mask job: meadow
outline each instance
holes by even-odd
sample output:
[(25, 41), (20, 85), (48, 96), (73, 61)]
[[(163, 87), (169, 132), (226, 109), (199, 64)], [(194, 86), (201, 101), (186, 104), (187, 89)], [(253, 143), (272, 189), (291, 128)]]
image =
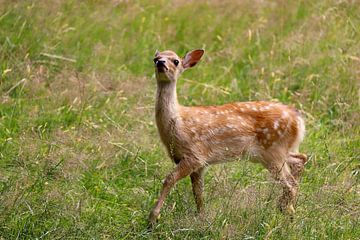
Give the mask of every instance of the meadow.
[[(360, 231), (360, 2), (356, 0), (287, 1), (283, 0), (201, 1), (159, 1), (41, 0), (34, 1), (0, 0), (0, 239), (359, 239)], [(297, 107), (306, 118), (307, 133), (300, 150), (310, 156), (300, 183), (300, 192), (294, 218), (282, 215), (276, 206), (280, 190), (264, 168), (245, 159), (222, 165), (211, 166), (205, 176), (205, 197), (206, 213), (203, 219), (198, 218), (189, 179), (180, 180), (167, 199), (158, 222), (151, 232), (147, 227), (147, 216), (158, 196), (163, 178), (174, 167), (160, 142), (154, 119), (154, 107), (156, 84), (152, 59), (156, 50), (172, 49), (183, 56), (187, 51), (201, 47), (206, 51), (202, 62), (179, 78), (177, 89), (180, 103), (187, 105), (212, 105), (235, 101), (263, 100), (280, 101)]]

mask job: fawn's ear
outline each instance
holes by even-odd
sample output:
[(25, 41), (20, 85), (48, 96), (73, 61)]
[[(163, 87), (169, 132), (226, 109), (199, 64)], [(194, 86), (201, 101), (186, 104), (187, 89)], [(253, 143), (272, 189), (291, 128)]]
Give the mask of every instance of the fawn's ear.
[(155, 52), (155, 57), (157, 57), (159, 55), (159, 51), (157, 49)]
[(185, 56), (183, 60), (183, 68), (186, 69), (195, 66), (200, 60), (204, 53), (204, 50), (200, 49), (196, 49), (198, 50), (195, 50), (188, 52)]

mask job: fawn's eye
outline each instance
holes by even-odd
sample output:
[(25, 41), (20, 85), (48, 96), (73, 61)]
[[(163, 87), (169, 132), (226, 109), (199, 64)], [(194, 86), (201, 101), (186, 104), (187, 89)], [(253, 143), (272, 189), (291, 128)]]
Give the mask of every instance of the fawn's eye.
[(175, 59), (173, 62), (175, 65), (176, 66), (178, 66), (179, 62), (179, 61)]

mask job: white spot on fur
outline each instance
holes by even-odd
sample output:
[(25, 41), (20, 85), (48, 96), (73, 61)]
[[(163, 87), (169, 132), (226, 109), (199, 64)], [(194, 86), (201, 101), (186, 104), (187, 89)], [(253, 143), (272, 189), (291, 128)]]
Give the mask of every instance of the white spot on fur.
[(266, 137), (269, 141), (271, 138), (271, 134), (269, 132), (266, 136)]
[(274, 128), (275, 130), (278, 129), (279, 126), (279, 122), (276, 120), (274, 123)]
[(287, 118), (289, 115), (290, 114), (286, 111), (285, 110), (282, 114), (282, 118)]
[(256, 107), (252, 107), (253, 112), (254, 111), (257, 111), (257, 108)]

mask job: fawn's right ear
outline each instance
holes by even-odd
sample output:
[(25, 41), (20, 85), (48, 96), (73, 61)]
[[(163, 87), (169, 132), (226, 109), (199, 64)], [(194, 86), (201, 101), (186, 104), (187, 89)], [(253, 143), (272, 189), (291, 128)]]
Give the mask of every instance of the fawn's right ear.
[(198, 50), (195, 50), (188, 52), (185, 56), (183, 60), (183, 68), (186, 69), (195, 66), (200, 60), (204, 53), (204, 50), (200, 49), (196, 49)]
[(159, 55), (159, 51), (157, 49), (155, 52), (155, 57), (157, 57)]

